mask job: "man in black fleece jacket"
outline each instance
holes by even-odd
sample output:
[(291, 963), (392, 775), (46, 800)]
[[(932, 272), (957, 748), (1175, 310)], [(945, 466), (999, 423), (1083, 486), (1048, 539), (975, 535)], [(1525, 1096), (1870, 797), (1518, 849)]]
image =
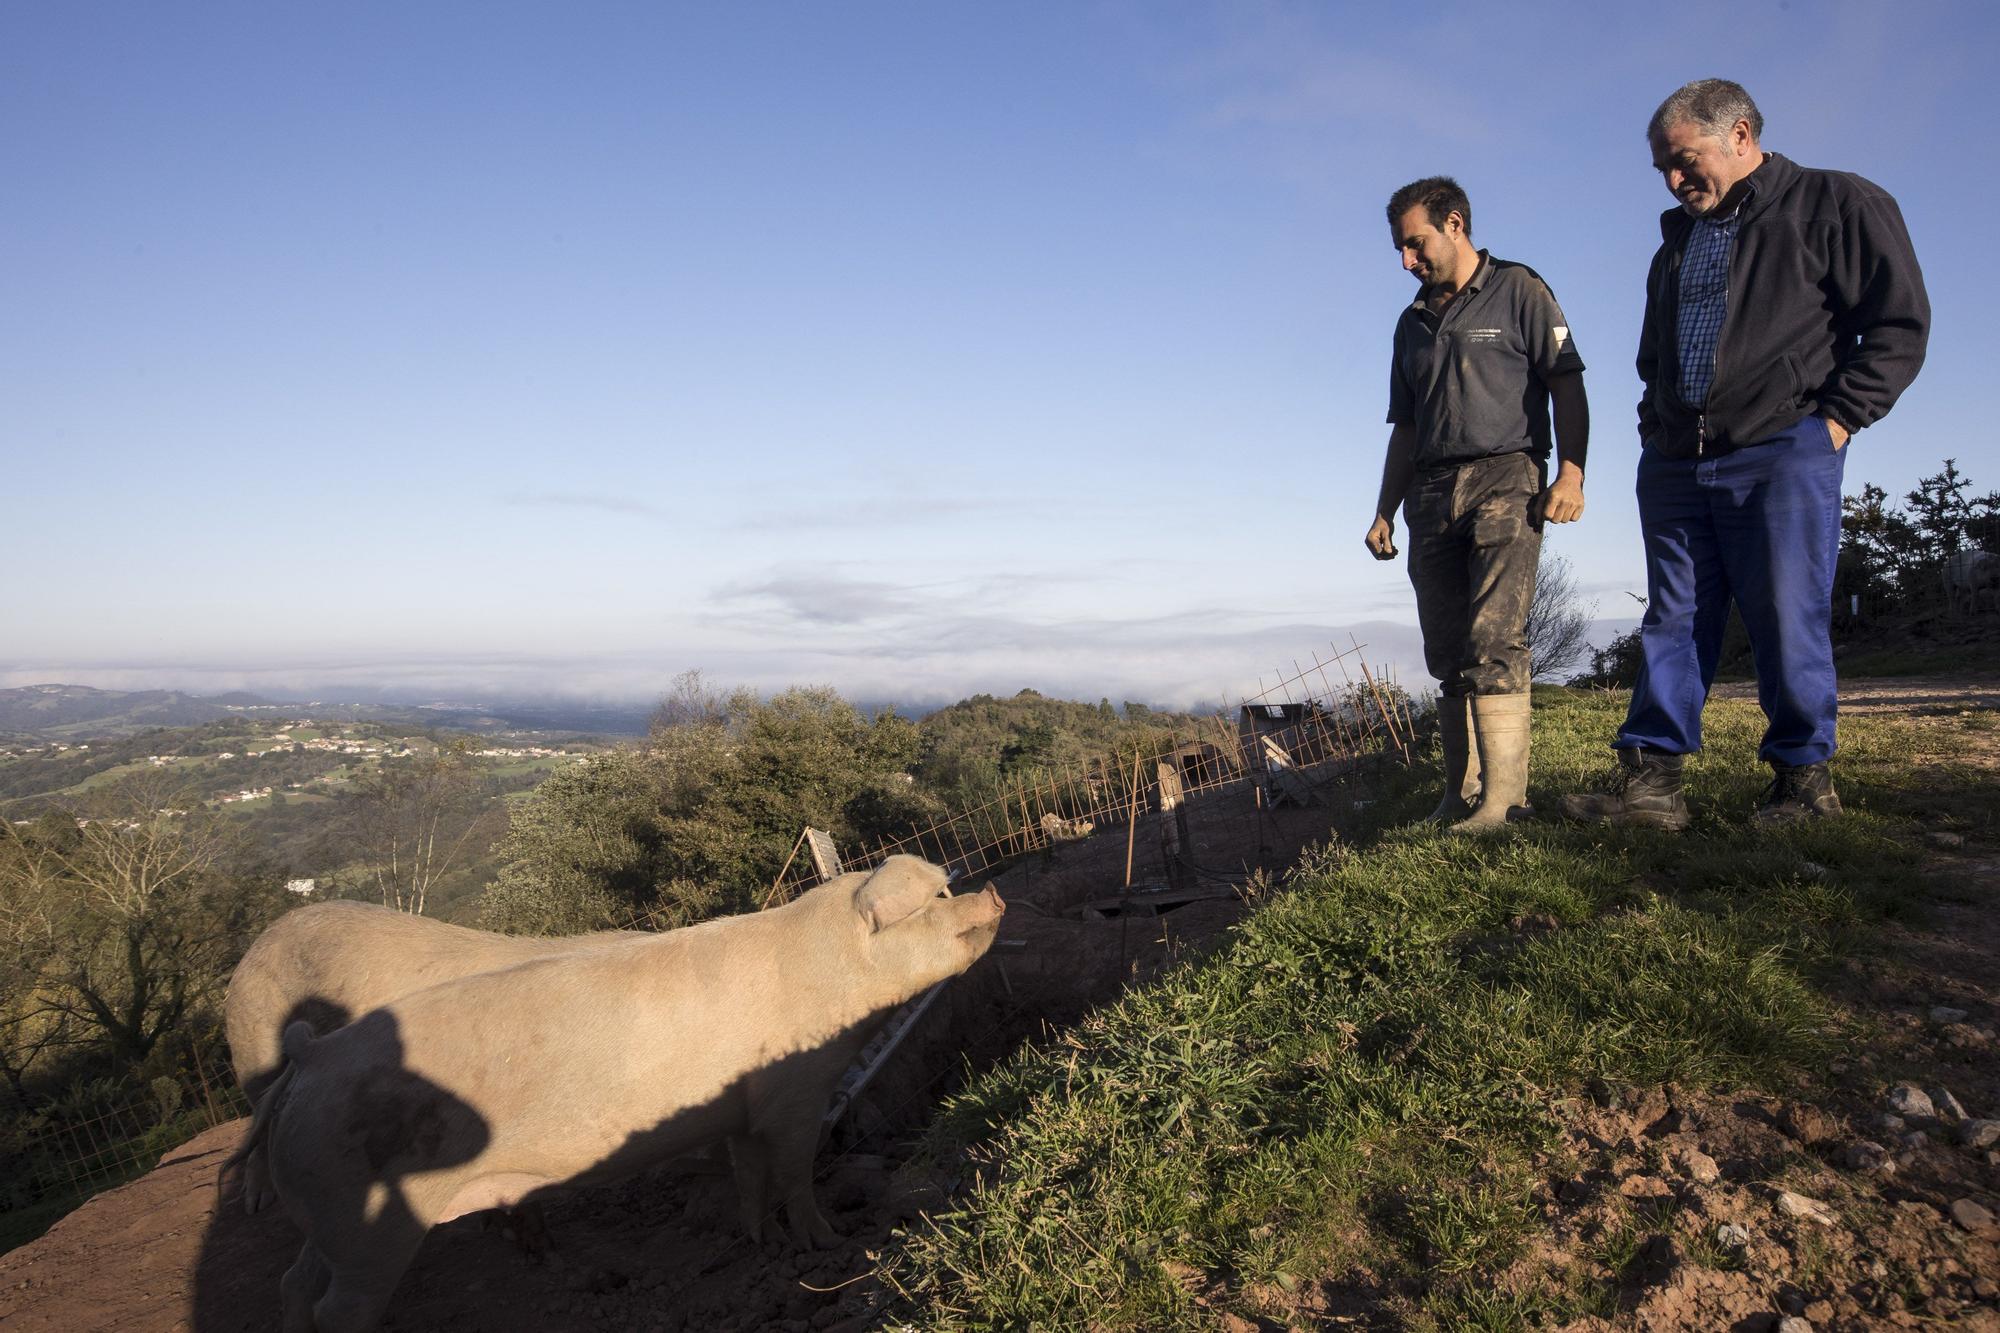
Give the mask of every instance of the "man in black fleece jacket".
[(1740, 84), (1712, 79), (1689, 83), (1664, 101), (1648, 126), (1654, 164), (1680, 205), (1662, 217), (1663, 241), (1650, 266), (1638, 362), (1640, 375), (1638, 501), (1648, 567), (1649, 599), (1641, 630), (1642, 662), (1626, 720), (1616, 740), (1621, 767), (1605, 792), (1562, 799), (1568, 817), (1680, 829), (1689, 821), (1681, 783), (1682, 756), (1701, 748), (1701, 719), (1733, 598), (1749, 631), (1767, 728), (1759, 753), (1775, 772), (1755, 817), (1772, 822), (1840, 813), (1827, 762), (1834, 751), (1837, 695), (1829, 632), (1831, 589), (1838, 548), (1844, 448), (1852, 434), (1880, 420), (1914, 378), (1924, 359), (1930, 313), (1922, 276), (1897, 205), (1883, 189), (1854, 174), (1803, 168), (1760, 147), (1762, 116)]

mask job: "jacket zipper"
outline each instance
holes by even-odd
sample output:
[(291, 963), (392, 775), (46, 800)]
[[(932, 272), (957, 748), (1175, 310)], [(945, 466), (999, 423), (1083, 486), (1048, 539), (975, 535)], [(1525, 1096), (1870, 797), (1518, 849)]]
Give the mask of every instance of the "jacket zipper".
[(1696, 456), (1701, 457), (1704, 453), (1706, 429), (1706, 417), (1704, 412), (1698, 413), (1697, 424), (1697, 445)]

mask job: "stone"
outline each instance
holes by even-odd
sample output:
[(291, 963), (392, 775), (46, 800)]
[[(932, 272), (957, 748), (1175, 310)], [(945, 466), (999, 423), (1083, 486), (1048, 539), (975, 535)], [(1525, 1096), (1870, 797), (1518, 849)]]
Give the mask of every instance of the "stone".
[(1706, 1184), (1716, 1182), (1720, 1177), (1720, 1168), (1713, 1158), (1698, 1149), (1690, 1148), (1683, 1153), (1682, 1160), (1684, 1168), (1688, 1177), (1698, 1183)]
[(1990, 1148), (2000, 1143), (2000, 1120), (1979, 1118), (1962, 1120), (1954, 1129), (1954, 1137), (1960, 1145), (1976, 1151)]
[(1948, 1123), (1957, 1123), (1968, 1118), (1966, 1111), (1962, 1105), (1949, 1089), (1940, 1086), (1932, 1090), (1931, 1094), (1933, 1103), (1939, 1118)]
[(1923, 1130), (1912, 1130), (1901, 1136), (1900, 1142), (1906, 1150), (1916, 1151), (1927, 1147), (1929, 1143), (1929, 1136)]
[(1714, 1237), (1718, 1244), (1729, 1249), (1742, 1249), (1748, 1246), (1750, 1239), (1749, 1229), (1737, 1223), (1721, 1223), (1715, 1228)]
[(1857, 1140), (1844, 1145), (1838, 1158), (1844, 1165), (1853, 1170), (1867, 1172), (1894, 1171), (1894, 1164), (1888, 1150), (1881, 1144), (1865, 1140)]
[(1798, 1315), (1785, 1315), (1779, 1319), (1776, 1325), (1776, 1333), (1813, 1333), (1813, 1324), (1807, 1319)]
[(1831, 1210), (1822, 1202), (1790, 1191), (1780, 1191), (1774, 1204), (1781, 1214), (1792, 1218), (1810, 1220), (1826, 1226), (1834, 1225), (1836, 1219)]
[(1896, 1085), (1887, 1092), (1886, 1101), (1892, 1111), (1906, 1117), (1934, 1117), (1936, 1113), (1935, 1107), (1927, 1093), (1917, 1085), (1905, 1083)]
[(1962, 847), (1964, 843), (1964, 835), (1948, 830), (1933, 830), (1927, 834), (1928, 839), (1935, 845), (1943, 848), (1952, 849)]
[(1908, 1123), (1903, 1117), (1890, 1113), (1884, 1113), (1880, 1118), (1879, 1124), (1887, 1132), (1893, 1135), (1899, 1134), (1907, 1129)]
[(1817, 1323), (1829, 1321), (1834, 1317), (1835, 1309), (1831, 1302), (1823, 1298), (1810, 1301), (1802, 1312), (1804, 1318)]
[(1619, 1185), (1619, 1193), (1626, 1198), (1654, 1198), (1667, 1197), (1672, 1191), (1664, 1181), (1656, 1177), (1638, 1174), (1623, 1179)]
[(1968, 1017), (1968, 1011), (1950, 1006), (1938, 1005), (1932, 1007), (1929, 1011), (1929, 1015), (1932, 1021), (1941, 1025), (1961, 1022)]
[(1976, 1048), (1985, 1046), (1994, 1039), (1992, 1032), (1987, 1029), (1976, 1028), (1966, 1023), (1954, 1023), (1945, 1025), (1939, 1033), (1948, 1045), (1959, 1048)]
[(1794, 1103), (1785, 1107), (1778, 1117), (1779, 1126), (1786, 1134), (1801, 1143), (1810, 1145), (1826, 1141), (1836, 1134), (1837, 1128), (1832, 1119), (1815, 1106)]
[(1975, 1235), (1987, 1235), (1993, 1231), (1995, 1224), (1994, 1213), (1983, 1205), (1969, 1198), (1961, 1198), (1952, 1203), (1949, 1210), (1952, 1218), (1963, 1230)]
[(1641, 1131), (1648, 1138), (1662, 1138), (1681, 1131), (1686, 1127), (1686, 1118), (1683, 1112), (1677, 1108), (1670, 1108)]

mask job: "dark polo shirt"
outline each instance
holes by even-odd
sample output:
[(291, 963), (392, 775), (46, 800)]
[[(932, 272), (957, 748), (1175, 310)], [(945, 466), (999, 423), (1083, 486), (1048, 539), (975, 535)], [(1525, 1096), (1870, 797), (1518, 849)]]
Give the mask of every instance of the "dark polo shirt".
[(1395, 328), (1388, 423), (1415, 427), (1415, 462), (1419, 468), (1451, 465), (1474, 459), (1526, 450), (1545, 462), (1551, 450), (1548, 380), (1584, 368), (1558, 304), (1544, 281), (1528, 266), (1494, 259), (1481, 249), (1479, 266), (1470, 282), (1437, 314), (1428, 309), (1423, 292), (1402, 314)]

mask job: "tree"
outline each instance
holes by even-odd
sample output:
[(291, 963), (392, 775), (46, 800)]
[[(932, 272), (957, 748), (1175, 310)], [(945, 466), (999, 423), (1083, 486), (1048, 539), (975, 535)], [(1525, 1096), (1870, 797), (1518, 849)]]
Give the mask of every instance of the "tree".
[(1969, 496), (1970, 479), (1958, 471), (1955, 459), (1946, 459), (1940, 473), (1920, 479), (1917, 488), (1905, 494), (1905, 506), (1891, 506), (1882, 487), (1866, 484), (1859, 495), (1842, 498), (1840, 565), (1836, 587), (1837, 602), (1858, 594), (1880, 611), (1930, 603), (1939, 593), (1941, 567), (1950, 554), (1965, 547), (2000, 548), (2000, 492)]
[(1587, 609), (1581, 603), (1569, 559), (1544, 553), (1537, 564), (1535, 589), (1525, 627), (1534, 679), (1551, 679), (1571, 670), (1590, 650), (1588, 632), (1598, 604), (1592, 602)]
[[(1630, 688), (1635, 684), (1643, 659), (1643, 645), (1640, 628), (1635, 627), (1591, 653), (1591, 670), (1571, 678), (1567, 683), (1574, 687)], [(1628, 591), (1628, 595), (1642, 608), (1646, 605), (1646, 597)]]
[(431, 892), (478, 832), (487, 827), (466, 743), (462, 739), (440, 742), (427, 757), (384, 763), (375, 773), (360, 780), (349, 810), (349, 831), (365, 857), (363, 873), (385, 906), (420, 915)]
[[(60, 1049), (91, 1048), (109, 1057), (120, 1074), (133, 1071), (199, 1014), (216, 1012), (230, 969), (256, 933), (282, 906), (276, 879), (243, 862), (240, 838), (231, 824), (159, 784), (141, 783), (68, 818), (66, 829), (22, 828), (0, 820), (0, 985), (0, 1029), (8, 1054), (2, 1065), (17, 1088), (36, 1059)], [(187, 808), (186, 816), (159, 813), (167, 808)]]
[(827, 829), (843, 841), (894, 837), (935, 816), (935, 805), (914, 795), (907, 772), (921, 741), (916, 726), (888, 711), (869, 721), (830, 688), (792, 688), (766, 701), (745, 690), (721, 698), (688, 672), (656, 713), (644, 747), (603, 755), (552, 777), (514, 809), (500, 849), (505, 865), (481, 906), (485, 921), (496, 929), (559, 933), (625, 924), (644, 913), (661, 913), (668, 922), (746, 909), (781, 871), (804, 825)]
[(502, 871), (480, 901), (485, 926), (514, 933), (565, 934), (622, 926), (653, 907), (660, 886), (685, 875), (691, 859), (675, 854), (669, 802), (677, 784), (689, 781), (689, 773), (656, 752), (632, 749), (611, 751), (554, 773), (512, 811), (507, 832), (500, 844)]
[(727, 721), (729, 701), (723, 694), (708, 687), (699, 669), (690, 669), (675, 676), (649, 722), (649, 734), (656, 739), (678, 727), (693, 727), (722, 724)]
[(1927, 561), (1938, 563), (1959, 549), (1968, 522), (1972, 516), (1972, 503), (1965, 493), (1971, 481), (1958, 471), (1955, 459), (1946, 458), (1941, 473), (1920, 479), (1918, 487), (1906, 495), (1909, 524), (1919, 539), (1920, 549)]

